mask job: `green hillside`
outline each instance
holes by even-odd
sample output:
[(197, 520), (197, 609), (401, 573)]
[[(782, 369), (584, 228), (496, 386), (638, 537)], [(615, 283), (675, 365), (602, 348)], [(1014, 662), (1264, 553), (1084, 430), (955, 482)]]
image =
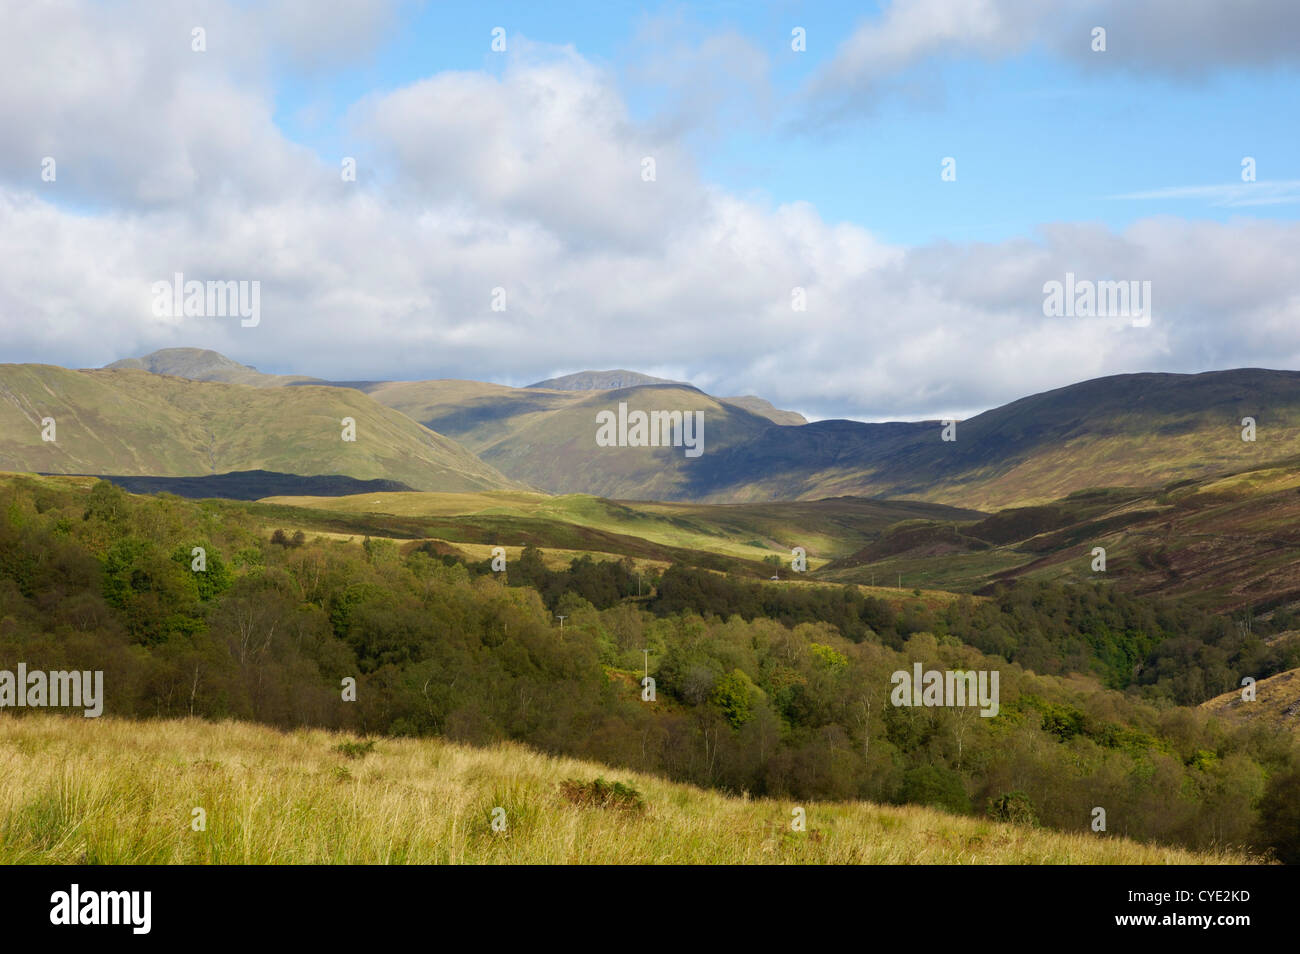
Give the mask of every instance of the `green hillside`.
[[(134, 370), (69, 371), (51, 365), (0, 365), (0, 470), (153, 476), (187, 476), (258, 470), (292, 474), (340, 474), (360, 479), (389, 479), (417, 489), (457, 491), (520, 487), (461, 446), (352, 389), (313, 386), (264, 388), (214, 382), (200, 382)], [(42, 419), (55, 419), (55, 442), (42, 440)], [(356, 441), (343, 441), (343, 418), (355, 420)]]
[(540, 531), (544, 524), (552, 522), (635, 538), (645, 542), (755, 560), (776, 555), (787, 567), (793, 546), (803, 546), (811, 567), (850, 553), (900, 521), (912, 519), (972, 520), (984, 514), (934, 504), (853, 498), (740, 505), (714, 505), (611, 500), (585, 495), (554, 496), (513, 492), (475, 494), (369, 493), (340, 496), (280, 496), (264, 498), (263, 504), (311, 508), (342, 514), (382, 514), (415, 518), (439, 518), (443, 527), (453, 517), (466, 526), (479, 522), (468, 518), (509, 518), (520, 527)]
[[(772, 425), (768, 419), (687, 386), (651, 385), (612, 391), (531, 391), (465, 382), (425, 382), (383, 385), (372, 390), (373, 397), (462, 442), (489, 463), (518, 480), (552, 493), (584, 492), (606, 497), (665, 500), (691, 499), (694, 476), (710, 457), (752, 440)], [(621, 401), (632, 411), (703, 412), (703, 454), (689, 459), (681, 447), (603, 447), (597, 445), (597, 413), (606, 410), (616, 412)]]

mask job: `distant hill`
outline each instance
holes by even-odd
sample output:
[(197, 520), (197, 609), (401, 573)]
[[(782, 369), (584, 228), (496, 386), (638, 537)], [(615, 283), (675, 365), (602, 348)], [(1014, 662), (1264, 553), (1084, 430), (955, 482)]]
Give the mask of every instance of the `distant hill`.
[[(257, 470), (300, 475), (343, 475), (361, 480), (383, 479), (424, 490), (516, 489), (522, 487), (452, 440), (431, 431), (356, 390), (310, 386), (283, 388), (196, 381), (136, 370), (72, 371), (50, 365), (0, 365), (0, 470), (70, 474), (111, 474), (123, 476), (187, 477)], [(356, 441), (342, 441), (343, 418), (355, 420)], [(54, 419), (56, 441), (42, 440), (43, 419)]]
[(768, 401), (759, 397), (751, 395), (720, 398), (721, 401), (740, 407), (752, 413), (769, 419), (774, 423), (786, 426), (796, 426), (809, 423), (802, 415), (796, 412), (778, 409)]
[(575, 391), (610, 390), (654, 384), (674, 384), (690, 387), (682, 382), (655, 377), (637, 372), (621, 369), (605, 371), (584, 371), (544, 380), (527, 386), (528, 389), (542, 389)]
[[(700, 461), (728, 446), (756, 440), (765, 429), (776, 427), (770, 420), (686, 385), (664, 384), (605, 391), (564, 392), (506, 388), (469, 382), (391, 383), (370, 392), (375, 398), (460, 441), (498, 469), (537, 488), (556, 493), (578, 492), (631, 499), (690, 500), (690, 477)], [(687, 458), (682, 447), (599, 447), (596, 443), (597, 414), (602, 411), (616, 412), (620, 403), (627, 403), (629, 410), (702, 411), (705, 423), (702, 458)]]
[[(928, 500), (981, 510), (1044, 503), (1093, 486), (1144, 487), (1227, 472), (1300, 453), (1300, 373), (1246, 369), (1197, 375), (1141, 374), (1107, 377), (1028, 397), (957, 423), (955, 441), (942, 441), (942, 422), (867, 423), (839, 420), (799, 423), (765, 402), (711, 397), (686, 385), (647, 385), (601, 392), (518, 389), (472, 382), (391, 382), (368, 390), (373, 397), (462, 442), (506, 474), (552, 492), (577, 492), (619, 497), (731, 502), (859, 496)], [(595, 412), (615, 408), (620, 401), (646, 409), (692, 408), (705, 411), (705, 454), (693, 460), (657, 449), (602, 449), (595, 445)], [(1241, 419), (1256, 419), (1256, 442), (1241, 441)]]
[[(538, 389), (549, 390), (582, 391), (619, 390), (650, 385), (672, 385), (687, 388), (694, 387), (684, 382), (655, 377), (637, 372), (619, 369), (608, 371), (584, 371), (535, 383), (527, 386), (526, 390)], [(751, 395), (717, 399), (783, 425), (799, 425), (807, 423), (806, 419), (799, 413), (779, 409), (763, 398)]]
[(294, 375), (276, 375), (264, 374), (249, 366), (241, 364), (215, 351), (191, 348), (160, 349), (142, 357), (122, 359), (105, 366), (104, 370), (143, 370), (154, 374), (167, 375), (201, 381), (215, 381), (265, 387), (299, 383), (325, 383), (316, 378)]

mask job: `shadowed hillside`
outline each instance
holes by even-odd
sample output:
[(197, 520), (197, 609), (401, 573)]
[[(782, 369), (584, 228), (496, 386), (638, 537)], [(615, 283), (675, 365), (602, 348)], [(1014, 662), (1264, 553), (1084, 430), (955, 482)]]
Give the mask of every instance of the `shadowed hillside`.
[[(684, 486), (684, 495), (698, 499), (768, 499), (849, 494), (920, 498), (983, 510), (1048, 501), (1091, 486), (1148, 486), (1261, 464), (1300, 452), (1300, 372), (1247, 369), (1194, 375), (1130, 374), (1093, 380), (1022, 399), (957, 424), (955, 441), (943, 441), (941, 422), (870, 424), (828, 420), (794, 428), (768, 428), (746, 442), (724, 447), (702, 459)], [(1258, 423), (1255, 443), (1242, 441), (1242, 418), (1250, 416)]]

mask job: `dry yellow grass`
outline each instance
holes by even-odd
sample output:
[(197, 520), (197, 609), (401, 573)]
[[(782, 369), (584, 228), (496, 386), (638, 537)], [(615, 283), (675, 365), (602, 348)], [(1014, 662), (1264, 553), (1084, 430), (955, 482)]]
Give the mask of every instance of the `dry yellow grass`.
[[(479, 749), (433, 740), (378, 740), (372, 753), (351, 759), (336, 748), (352, 737), (313, 730), (284, 733), (251, 724), (73, 718), (46, 715), (0, 718), (0, 863), (111, 863), (1068, 863), (1079, 864), (1242, 863), (1249, 859), (1233, 853), (1198, 854), (1098, 835), (1063, 834), (950, 816), (917, 807), (805, 803), (807, 832), (791, 831), (791, 802), (732, 798), (601, 765), (545, 756), (513, 744)], [(571, 805), (559, 792), (563, 780), (601, 777), (633, 784), (646, 799), (643, 813)], [(507, 830), (492, 832), (492, 811), (504, 807)], [(193, 809), (206, 811), (206, 831), (192, 830)]]
[(1300, 669), (1291, 669), (1260, 680), (1255, 685), (1256, 699), (1248, 702), (1242, 699), (1242, 689), (1236, 689), (1201, 703), (1200, 708), (1209, 711), (1230, 722), (1241, 724), (1260, 724), (1272, 729), (1300, 733)]

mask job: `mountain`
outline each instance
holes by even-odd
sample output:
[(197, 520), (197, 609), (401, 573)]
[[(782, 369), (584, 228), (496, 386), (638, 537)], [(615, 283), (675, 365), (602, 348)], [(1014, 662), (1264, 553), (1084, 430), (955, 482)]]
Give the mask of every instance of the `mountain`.
[[(297, 475), (342, 475), (362, 480), (387, 479), (418, 489), (447, 491), (521, 488), (521, 484), (506, 477), (454, 441), (433, 432), (357, 390), (312, 386), (285, 388), (197, 381), (138, 370), (71, 371), (51, 365), (0, 365), (0, 469), (33, 472), (132, 476), (183, 477), (258, 470)], [(355, 420), (356, 441), (343, 441), (343, 418)], [(53, 418), (55, 441), (42, 440), (43, 420)]]
[[(497, 457), (514, 469), (516, 478), (553, 491), (570, 492), (581, 477), (582, 435), (594, 434), (594, 413), (577, 407), (594, 397), (646, 387), (671, 387), (703, 396), (694, 386), (625, 370), (584, 371), (521, 388), (464, 380), (394, 381), (330, 381), (304, 376), (266, 375), (208, 349), (163, 349), (139, 358), (124, 359), (105, 369), (133, 369), (202, 381), (220, 381), (260, 387), (293, 386), (331, 386), (360, 390), (437, 432), (451, 437), (476, 453)], [(727, 398), (708, 398), (716, 436), (731, 433), (733, 420), (744, 420), (752, 432), (754, 420), (791, 426), (807, 423), (801, 415), (777, 408), (767, 401), (753, 395)], [(656, 487), (669, 488), (681, 482), (667, 476), (653, 480), (657, 457), (630, 475), (587, 473), (595, 480), (580, 486), (580, 492), (650, 496)], [(567, 456), (564, 461), (547, 460), (545, 441), (563, 432)], [(563, 411), (569, 414), (538, 430), (544, 416)]]
[(683, 382), (660, 378), (632, 371), (619, 369), (606, 371), (584, 371), (549, 379), (526, 386), (530, 389), (541, 389), (575, 391), (610, 390), (653, 384), (671, 384), (682, 385)]
[(768, 419), (777, 424), (788, 426), (796, 426), (809, 423), (802, 415), (796, 412), (779, 409), (768, 401), (759, 397), (751, 395), (719, 398), (722, 401), (740, 407), (752, 413)]
[[(1025, 398), (957, 423), (954, 441), (945, 441), (940, 421), (869, 423), (841, 420), (776, 424), (771, 408), (707, 395), (687, 385), (648, 385), (605, 391), (519, 389), (469, 382), (391, 382), (368, 390), (376, 399), (465, 444), (504, 473), (552, 492), (638, 498), (732, 502), (862, 496), (926, 500), (985, 511), (1047, 502), (1096, 485), (1144, 487), (1231, 471), (1300, 453), (1300, 373), (1245, 369), (1192, 375), (1129, 374), (1088, 381)], [(600, 448), (595, 443), (595, 414), (621, 403), (648, 410), (696, 409), (705, 412), (705, 453), (692, 459), (657, 448)], [(1256, 441), (1241, 440), (1244, 417), (1256, 421)]]
[[(609, 371), (585, 371), (545, 380), (527, 386), (526, 390), (540, 389), (549, 390), (579, 391), (620, 390), (641, 386), (666, 384), (689, 388), (693, 386), (683, 382), (660, 378), (636, 372), (621, 369)], [(718, 400), (737, 406), (781, 425), (799, 425), (807, 423), (806, 419), (799, 413), (778, 409), (767, 400), (751, 395), (718, 398)]]
[(481, 382), (454, 380), (433, 380), (413, 382), (383, 382), (367, 388), (366, 392), (377, 401), (402, 413), (440, 433), (447, 434), (477, 454), (499, 442), (510, 441), (519, 430), (538, 418), (569, 408), (589, 398), (590, 392), (523, 389)]
[[(374, 398), (459, 441), (498, 469), (538, 488), (554, 493), (582, 492), (609, 497), (669, 500), (692, 500), (689, 485), (693, 468), (709, 455), (729, 446), (757, 440), (765, 429), (776, 426), (766, 418), (713, 397), (689, 385), (663, 384), (613, 390), (566, 392), (507, 388), (470, 382), (393, 382), (370, 391)], [(597, 416), (602, 410), (617, 414), (621, 402), (631, 411), (701, 412), (704, 420), (703, 455), (695, 458), (686, 457), (684, 447), (601, 447), (596, 444)]]
[(201, 381), (215, 381), (265, 387), (299, 383), (325, 383), (319, 379), (293, 375), (274, 375), (264, 374), (249, 366), (241, 364), (215, 351), (192, 348), (172, 348), (158, 350), (142, 357), (124, 359), (105, 366), (104, 370), (143, 370), (154, 374), (167, 375)]
[[(1197, 374), (1138, 373), (1100, 378), (1026, 397), (955, 424), (955, 440), (944, 440), (940, 421), (871, 423), (835, 419), (810, 423), (757, 397), (717, 398), (688, 385), (622, 371), (582, 372), (523, 389), (472, 381), (352, 382), (347, 386), (460, 443), (509, 478), (554, 493), (588, 493), (611, 497), (711, 502), (744, 502), (862, 496), (923, 500), (983, 511), (1046, 503), (1090, 487), (1148, 487), (1239, 470), (1300, 453), (1300, 372), (1241, 369)], [(622, 403), (631, 410), (700, 411), (704, 416), (703, 454), (687, 458), (680, 448), (599, 447), (596, 442), (597, 414)], [(279, 380), (209, 352), (175, 349), (136, 359), (154, 372), (229, 377), (266, 387)], [(1255, 441), (1242, 441), (1243, 417), (1255, 419)], [(292, 378), (290, 391), (314, 389), (313, 379)], [(629, 375), (638, 384), (610, 388)]]
[[(821, 421), (794, 428), (768, 427), (751, 439), (702, 456), (681, 490), (687, 499), (718, 500), (800, 499), (849, 494), (921, 499), (984, 510), (1049, 501), (1089, 487), (1146, 486), (1222, 473), (1300, 453), (1300, 372), (1242, 369), (1198, 374), (1128, 374), (1092, 380), (1021, 399), (956, 424), (954, 441), (944, 441), (942, 422), (868, 424), (848, 421)], [(1255, 441), (1241, 440), (1246, 416), (1256, 421)]]

